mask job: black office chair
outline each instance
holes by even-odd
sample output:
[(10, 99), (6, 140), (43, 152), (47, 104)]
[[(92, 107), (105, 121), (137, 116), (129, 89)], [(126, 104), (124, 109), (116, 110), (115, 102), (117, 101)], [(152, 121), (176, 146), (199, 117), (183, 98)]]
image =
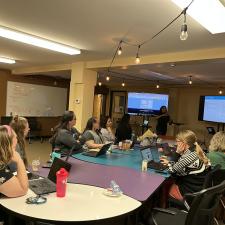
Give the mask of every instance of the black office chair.
[(31, 143), (31, 138), (39, 138), (41, 142), (42, 144), (43, 142), (43, 136), (42, 138), (41, 133), (42, 127), (41, 129), (41, 124), (38, 122), (36, 117), (27, 117), (28, 122), (30, 127), (30, 130), (28, 134), (28, 140), (30, 145)]
[[(218, 208), (216, 211), (215, 218), (218, 220), (222, 220), (225, 225), (225, 191), (224, 193), (220, 200)], [(225, 169), (221, 170), (219, 170), (215, 172), (215, 176), (213, 178), (213, 185), (217, 185), (224, 181), (225, 179)]]
[[(205, 178), (205, 180), (203, 184), (202, 189), (206, 189), (209, 188), (217, 184), (219, 184), (218, 182), (215, 184), (215, 180), (218, 175), (218, 171), (220, 171), (221, 167), (221, 165), (217, 164), (219, 165), (214, 166), (208, 173)], [(169, 198), (168, 202), (170, 207), (175, 207), (180, 209), (189, 210), (191, 202), (188, 202), (184, 197), (184, 200), (182, 201), (180, 201), (174, 198), (170, 197)], [(223, 181), (222, 179), (220, 183)], [(188, 200), (191, 201), (191, 199)]]
[(166, 225), (170, 224), (183, 225), (211, 225), (215, 224), (214, 215), (216, 209), (219, 203), (221, 197), (225, 190), (225, 180), (221, 184), (202, 190), (202, 191), (186, 195), (186, 198), (193, 198), (192, 203), (188, 212), (174, 208), (163, 209), (159, 208), (154, 208), (149, 222), (152, 225)]

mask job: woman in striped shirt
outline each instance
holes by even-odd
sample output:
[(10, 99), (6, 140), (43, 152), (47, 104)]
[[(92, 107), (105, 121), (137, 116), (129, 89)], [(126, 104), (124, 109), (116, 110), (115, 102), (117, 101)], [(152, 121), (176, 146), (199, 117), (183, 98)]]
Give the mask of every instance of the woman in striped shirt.
[(183, 131), (179, 132), (176, 138), (177, 146), (177, 152), (181, 155), (177, 162), (171, 162), (164, 158), (161, 158), (161, 162), (165, 165), (168, 165), (169, 171), (174, 175), (175, 179), (175, 183), (171, 187), (169, 192), (170, 196), (182, 201), (184, 193), (191, 193), (196, 192), (201, 190), (206, 175), (210, 166), (210, 162), (197, 142), (197, 138), (194, 132), (187, 130)]

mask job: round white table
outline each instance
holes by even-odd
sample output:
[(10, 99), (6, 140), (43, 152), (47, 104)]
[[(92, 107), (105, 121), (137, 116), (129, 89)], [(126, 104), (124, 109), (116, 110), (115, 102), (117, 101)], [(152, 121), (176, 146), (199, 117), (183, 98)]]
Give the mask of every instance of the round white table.
[(30, 190), (28, 192), (26, 196), (15, 198), (10, 198), (0, 199), (0, 204), (6, 209), (25, 218), (28, 218), (32, 220), (42, 221), (57, 222), (72, 222), (93, 221), (108, 219), (124, 215), (129, 213), (135, 210), (141, 206), (141, 203), (138, 201), (125, 195), (118, 197), (109, 197), (104, 195), (103, 193), (105, 189), (93, 186), (76, 184), (67, 184), (67, 192), (65, 198), (60, 198), (56, 197), (56, 193), (52, 193), (47, 196), (47, 202), (44, 204), (35, 205), (37, 204), (26, 204), (25, 200), (29, 197), (36, 195)]

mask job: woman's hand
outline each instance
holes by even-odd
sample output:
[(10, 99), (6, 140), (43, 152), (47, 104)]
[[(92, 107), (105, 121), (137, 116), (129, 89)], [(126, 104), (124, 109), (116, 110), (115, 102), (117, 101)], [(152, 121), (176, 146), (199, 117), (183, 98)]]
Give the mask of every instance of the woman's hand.
[(169, 160), (165, 159), (164, 157), (160, 157), (160, 162), (164, 165), (168, 165), (169, 164)]
[(176, 152), (179, 153), (179, 154), (184, 152), (186, 148), (186, 144), (182, 142), (180, 142), (177, 144), (177, 148)]

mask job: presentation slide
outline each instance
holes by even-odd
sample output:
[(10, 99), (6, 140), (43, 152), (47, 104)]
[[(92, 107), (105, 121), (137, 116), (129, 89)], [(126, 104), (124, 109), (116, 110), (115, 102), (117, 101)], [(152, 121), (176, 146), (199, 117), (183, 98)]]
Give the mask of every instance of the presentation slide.
[(158, 113), (161, 106), (165, 106), (168, 107), (168, 95), (161, 94), (143, 93), (128, 93), (128, 113)]
[(223, 123), (225, 123), (225, 96), (205, 96), (204, 110), (203, 115), (203, 120), (208, 121)]

